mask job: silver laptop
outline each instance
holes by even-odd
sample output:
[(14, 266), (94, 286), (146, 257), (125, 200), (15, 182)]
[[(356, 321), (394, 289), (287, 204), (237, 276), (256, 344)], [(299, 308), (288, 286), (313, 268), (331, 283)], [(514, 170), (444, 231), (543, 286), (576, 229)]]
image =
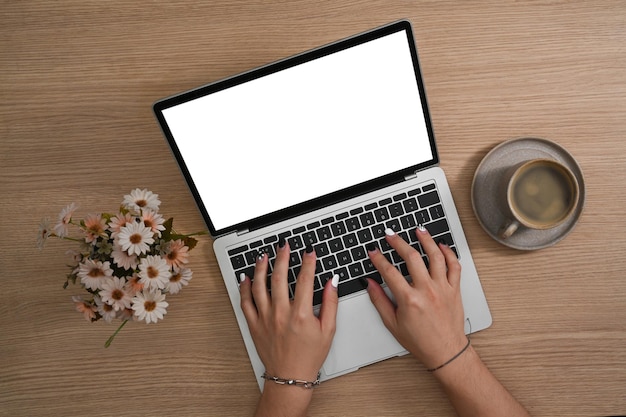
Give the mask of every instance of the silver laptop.
[(446, 241), (455, 251), (462, 265), (461, 291), (466, 320), (466, 334), (490, 327), (491, 316), (444, 173), (438, 166), (439, 159), (410, 23), (403, 20), (156, 102), (153, 109), (214, 240), (214, 250), (255, 375), (262, 390), (264, 367), (257, 353), (240, 305), (238, 277), (242, 271), (253, 277), (254, 263), (259, 251), (267, 252), (272, 266), (277, 241), (285, 236), (292, 250), (289, 275), (292, 296), (303, 250), (310, 244), (318, 255), (313, 308), (317, 313), (324, 284), (334, 274), (340, 275), (336, 337), (321, 371), (321, 380), (333, 378), (382, 360), (407, 353), (385, 327), (358, 278), (371, 277), (385, 284), (367, 257), (366, 245), (373, 241), (404, 274), (409, 276), (403, 260), (385, 243), (384, 229), (390, 227), (417, 249), (421, 250), (414, 233), (417, 224), (424, 224), (436, 240)]

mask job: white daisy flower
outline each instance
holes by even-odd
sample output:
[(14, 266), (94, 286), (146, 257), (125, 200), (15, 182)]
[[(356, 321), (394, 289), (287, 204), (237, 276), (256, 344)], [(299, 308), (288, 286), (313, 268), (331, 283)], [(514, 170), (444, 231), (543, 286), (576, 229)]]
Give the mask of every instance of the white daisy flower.
[(50, 223), (48, 218), (43, 218), (45, 219), (42, 219), (39, 225), (39, 231), (37, 239), (37, 245), (40, 250), (43, 249), (45, 243), (50, 236), (51, 234), (50, 226), (49, 222)]
[(119, 234), (121, 228), (130, 223), (134, 221), (134, 217), (129, 213), (124, 214), (119, 212), (116, 216), (111, 218), (109, 224), (108, 222), (108, 227), (111, 232), (111, 237), (115, 239)]
[(168, 292), (171, 294), (177, 294), (182, 288), (182, 286), (187, 286), (189, 281), (192, 277), (192, 272), (190, 269), (182, 267), (184, 268), (176, 268), (171, 274), (167, 286)]
[(155, 194), (150, 191), (146, 189), (141, 190), (137, 188), (137, 189), (131, 191), (129, 195), (125, 195), (122, 203), (127, 209), (132, 210), (138, 212), (143, 209), (149, 209), (157, 212), (161, 203), (158, 198), (158, 194)]
[(56, 235), (62, 238), (66, 237), (69, 232), (68, 227), (70, 223), (72, 216), (74, 212), (78, 207), (75, 203), (71, 203), (62, 210), (59, 215), (58, 223), (54, 227), (54, 231)]
[(152, 322), (156, 323), (159, 319), (163, 319), (168, 304), (165, 300), (165, 295), (159, 291), (144, 291), (139, 293), (132, 299), (133, 303), (132, 308), (134, 311), (134, 315), (140, 320), (145, 320), (147, 324)]
[(111, 254), (113, 261), (117, 266), (126, 270), (135, 269), (138, 264), (137, 257), (134, 253), (130, 255), (125, 251), (118, 245), (114, 245), (114, 248)]
[(102, 288), (99, 294), (100, 298), (106, 303), (112, 306), (115, 311), (118, 311), (126, 308), (130, 308), (131, 304), (131, 297), (127, 292), (125, 288), (126, 280), (114, 277), (111, 279), (106, 281), (102, 284)]
[(146, 227), (143, 222), (133, 222), (127, 224), (121, 228), (117, 238), (117, 242), (122, 248), (125, 251), (130, 255), (135, 254), (140, 255), (148, 251), (150, 245), (154, 243), (153, 234), (150, 228)]
[(146, 227), (151, 228), (152, 232), (157, 234), (160, 238), (161, 232), (166, 229), (164, 225), (165, 220), (161, 215), (150, 209), (142, 209), (141, 217)]
[(103, 262), (87, 259), (79, 265), (78, 272), (78, 276), (85, 287), (94, 290), (101, 289), (103, 283), (111, 278), (113, 271), (110, 267), (110, 261)]
[(159, 256), (148, 255), (147, 257), (141, 259), (139, 270), (140, 283), (144, 284), (144, 288), (150, 290), (163, 289), (167, 285), (170, 278), (170, 271), (166, 261)]
[(112, 305), (110, 305), (103, 301), (100, 297), (97, 296), (93, 298), (96, 304), (97, 311), (107, 323), (111, 323), (113, 319), (117, 318), (117, 312)]

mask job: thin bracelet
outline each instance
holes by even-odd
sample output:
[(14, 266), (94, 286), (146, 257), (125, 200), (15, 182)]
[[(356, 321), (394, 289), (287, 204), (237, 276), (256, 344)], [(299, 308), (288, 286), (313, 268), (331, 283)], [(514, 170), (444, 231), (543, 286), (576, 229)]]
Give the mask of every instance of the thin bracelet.
[(274, 376), (270, 376), (264, 371), (262, 378), (269, 381), (272, 381), (277, 384), (284, 385), (297, 386), (302, 387), (307, 389), (311, 389), (317, 386), (321, 383), (319, 379), (321, 374), (319, 372), (315, 381), (309, 381), (294, 379), (286, 379)]
[(470, 345), (470, 340), (471, 339), (467, 338), (467, 343), (463, 349), (446, 362), (439, 366), (438, 367), (426, 369), (429, 372), (433, 372), (438, 370), (447, 365), (459, 357), (463, 352), (467, 350), (467, 349)]

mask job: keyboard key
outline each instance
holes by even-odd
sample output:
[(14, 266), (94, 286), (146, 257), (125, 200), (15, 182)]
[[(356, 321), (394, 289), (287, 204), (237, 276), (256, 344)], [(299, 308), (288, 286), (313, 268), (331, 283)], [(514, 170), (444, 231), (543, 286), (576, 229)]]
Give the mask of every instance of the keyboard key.
[(368, 212), (366, 213), (365, 213), (360, 216), (360, 220), (363, 227), (373, 226), (376, 222), (374, 218), (374, 216), (372, 212)]
[(354, 216), (363, 212), (365, 208), (359, 207), (351, 210), (350, 211), (350, 215)]
[(352, 249), (351, 250), (351, 254), (354, 261), (359, 261), (366, 258), (367, 257), (367, 253), (366, 249), (362, 246), (359, 246)]
[(311, 230), (307, 232), (302, 235), (303, 242), (305, 246), (309, 245), (313, 245), (318, 242), (316, 232)]
[(399, 201), (404, 199), (408, 196), (407, 195), (406, 193), (402, 193), (397, 195), (396, 194), (393, 198), (393, 201)]
[(440, 204), (430, 207), (429, 212), (432, 220), (435, 220), (444, 217), (444, 213), (443, 208)]
[(440, 202), (440, 200), (437, 191), (432, 191), (434, 192), (429, 192), (429, 193), (418, 196), (418, 200), (421, 207), (427, 207), (435, 204)]
[(289, 246), (291, 250), (298, 250), (304, 248), (304, 245), (302, 240), (300, 236), (293, 236), (289, 238), (288, 239)]
[(381, 206), (389, 204), (393, 201), (392, 200), (391, 198), (386, 198), (379, 201), (379, 206)]
[(429, 222), (430, 218), (427, 210), (422, 210), (420, 211), (415, 213), (415, 217), (418, 224), (422, 224), (423, 225)]
[(273, 236), (268, 237), (263, 240), (264, 244), (268, 244), (279, 241), (278, 240), (278, 236), (275, 235)]
[(353, 279), (343, 282), (340, 281), (338, 288), (338, 296), (340, 297), (360, 291), (366, 288), (357, 279)]
[(417, 200), (413, 197), (406, 200), (402, 203), (404, 207), (404, 208), (407, 213), (415, 211), (419, 209), (419, 206)]
[(389, 219), (390, 217), (389, 213), (386, 207), (382, 207), (374, 211), (374, 215), (377, 221), (379, 222), (383, 222)]
[(431, 223), (425, 225), (425, 226), (431, 235), (432, 236), (436, 236), (442, 233), (449, 231), (449, 226), (447, 220), (444, 218)]
[(351, 217), (353, 218), (346, 219), (345, 222), (346, 227), (347, 231), (354, 231), (360, 229), (361, 226), (358, 218), (356, 217)]
[(433, 184), (430, 184), (425, 186), (421, 189), (425, 192), (432, 190), (433, 190), (437, 187)]
[(359, 243), (363, 244), (372, 240), (373, 240), (373, 237), (371, 233), (370, 229), (364, 229), (357, 232), (357, 236), (359, 240)]
[(319, 241), (324, 241), (330, 239), (332, 236), (331, 231), (329, 226), (324, 226), (322, 227), (316, 231)]
[(402, 230), (401, 227), (400, 222), (398, 219), (394, 219), (387, 222), (385, 223), (386, 227), (391, 229), (395, 232), (398, 233)]
[(260, 239), (259, 241), (257, 241), (250, 243), (250, 247), (251, 249), (254, 248), (258, 247), (263, 245), (263, 243)]
[(311, 223), (306, 226), (307, 230), (315, 229), (316, 228), (320, 226), (320, 222), (316, 221), (316, 222)]
[(340, 283), (349, 279), (350, 278), (348, 272), (347, 268), (344, 267), (334, 270), (334, 274), (339, 275), (339, 281)]
[(372, 234), (374, 238), (378, 239), (384, 236), (385, 236), (385, 227), (383, 224), (379, 224), (371, 228)]
[(363, 267), (362, 267), (361, 263), (353, 263), (348, 266), (348, 272), (351, 278), (356, 278), (362, 276), (364, 273)]
[(404, 212), (403, 207), (401, 203), (395, 203), (388, 206), (390, 216), (393, 218), (397, 217), (404, 214)]
[(330, 251), (328, 247), (327, 243), (323, 242), (314, 246), (314, 249), (316, 254), (318, 258), (321, 258), (326, 256), (330, 254)]
[(249, 249), (247, 245), (244, 245), (230, 250), (227, 252), (229, 256), (231, 256), (239, 254), (244, 252)]
[(322, 225), (326, 225), (331, 223), (334, 222), (334, 218), (332, 217), (327, 217), (329, 218), (322, 219), (321, 223)]
[(419, 188), (417, 188), (408, 192), (408, 196), (413, 196), (417, 195), (421, 193), (421, 189)]
[(345, 225), (343, 221), (338, 221), (340, 222), (332, 223), (331, 228), (332, 232), (335, 237), (342, 235), (346, 233), (346, 229)]
[(378, 204), (375, 202), (371, 203), (368, 204), (363, 208), (367, 211), (369, 211), (373, 209), (378, 207)]
[(341, 238), (335, 238), (328, 242), (328, 245), (331, 253), (335, 253), (340, 251), (344, 249), (344, 247)]
[(400, 221), (403, 228), (404, 229), (411, 229), (415, 227), (416, 223), (415, 219), (413, 215), (406, 215), (402, 217), (401, 216)]
[(343, 239), (344, 247), (346, 248), (350, 248), (359, 244), (357, 237), (355, 233), (350, 233), (350, 234), (343, 236), (342, 241)]
[(233, 269), (237, 270), (238, 269), (244, 268), (247, 264), (246, 259), (245, 261), (244, 255), (240, 254), (230, 258)]
[(326, 271), (332, 270), (338, 266), (337, 261), (334, 255), (329, 255), (329, 256), (322, 258), (321, 261), (323, 269)]
[(352, 259), (348, 250), (338, 253), (336, 256), (338, 263), (340, 266), (344, 266), (352, 262)]
[(292, 231), (294, 235), (300, 234), (301, 233), (305, 231), (305, 226), (299, 226), (301, 227), (294, 228)]
[(335, 218), (337, 220), (341, 220), (346, 218), (350, 216), (349, 215), (348, 212), (344, 212), (336, 215)]
[(297, 266), (301, 264), (301, 260), (300, 255), (299, 253), (294, 251), (290, 253), (289, 262), (289, 267), (293, 267)]

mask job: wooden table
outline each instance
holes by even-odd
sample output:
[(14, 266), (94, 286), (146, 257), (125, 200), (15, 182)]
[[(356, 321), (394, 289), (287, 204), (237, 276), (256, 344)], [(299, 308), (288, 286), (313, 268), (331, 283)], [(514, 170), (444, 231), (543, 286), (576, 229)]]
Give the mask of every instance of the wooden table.
[[(99, 1), (5, 1), (0, 9), (0, 214), (0, 416), (137, 415), (200, 416), (243, 416), (252, 414), (259, 394), (210, 244), (206, 236), (191, 254), (192, 282), (176, 298), (172, 297), (165, 321), (155, 325), (129, 323), (108, 350), (102, 345), (115, 328), (101, 321), (90, 325), (74, 310), (70, 297), (81, 292), (78, 287), (62, 288), (67, 270), (64, 254), (72, 242), (49, 241), (43, 251), (36, 250), (37, 227), (42, 216), (55, 220), (60, 209), (72, 201), (80, 205), (77, 215), (118, 209), (122, 196), (138, 186), (159, 193), (162, 213), (175, 218), (177, 229), (190, 233), (205, 227), (150, 110), (154, 100), (404, 17), (413, 21), (443, 167), (446, 171), (494, 318), (494, 326), (473, 336), (473, 344), (494, 373), (535, 416), (598, 416), (626, 414), (626, 4), (622, 1), (473, 1), (249, 1), (103, 2)], [(522, 252), (497, 244), (479, 226), (470, 204), (470, 185), (475, 168), (489, 150), (502, 141), (519, 136), (538, 136), (556, 141), (573, 153), (586, 175), (587, 199), (584, 213), (574, 232), (554, 247), (534, 252)], [(381, 362), (322, 385), (317, 391), (309, 413), (321, 416), (451, 416), (454, 412), (435, 381), (409, 356)]]

